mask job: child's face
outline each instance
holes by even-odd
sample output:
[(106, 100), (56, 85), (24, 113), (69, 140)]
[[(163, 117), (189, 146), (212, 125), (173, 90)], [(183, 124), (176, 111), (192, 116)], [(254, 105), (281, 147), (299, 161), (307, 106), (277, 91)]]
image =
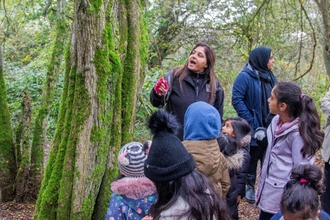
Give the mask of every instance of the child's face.
[(234, 134), (234, 130), (232, 126), (231, 120), (228, 120), (228, 122), (227, 120), (222, 128), (222, 131), (225, 135), (233, 137), (235, 136)]
[(274, 89), (271, 92), (271, 96), (269, 97), (267, 101), (268, 101), (269, 109), (270, 113), (275, 114), (277, 114), (279, 110), (278, 109), (278, 101), (273, 91)]

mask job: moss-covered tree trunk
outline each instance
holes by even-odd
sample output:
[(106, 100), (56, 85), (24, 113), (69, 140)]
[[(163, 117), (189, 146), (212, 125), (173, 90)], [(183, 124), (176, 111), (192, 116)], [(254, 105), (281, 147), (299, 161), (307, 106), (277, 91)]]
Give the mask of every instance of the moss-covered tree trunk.
[[(123, 37), (115, 31), (123, 24), (117, 20), (117, 12), (121, 11), (119, 3), (99, 0), (75, 0), (70, 46), (66, 58), (66, 68), (65, 81), (58, 122), (55, 135), (54, 144), (47, 166), (35, 210), (35, 219), (103, 219), (105, 214), (110, 195), (110, 183), (118, 173), (116, 167), (116, 154), (123, 143), (132, 139), (134, 113), (138, 91), (142, 81), (141, 72), (146, 62), (146, 36), (140, 36), (146, 33), (141, 13), (143, 6), (131, 0), (126, 0), (124, 4), (129, 27), (132, 32)], [(118, 39), (127, 43), (118, 45)], [(127, 93), (123, 93), (124, 88), (131, 90)], [(125, 129), (122, 127), (125, 122)]]
[(327, 74), (330, 78), (330, 17), (329, 4), (329, 0), (315, 0), (321, 13), (322, 20), (323, 26), (323, 51), (324, 63), (326, 68)]
[(2, 48), (0, 46), (0, 128), (1, 126), (0, 133), (0, 193), (0, 202), (10, 201), (14, 198), (15, 194), (15, 190), (14, 183), (17, 170), (16, 161), (15, 163), (14, 144), (12, 134), (12, 130), (10, 118), (10, 114), (7, 101), (6, 88), (4, 79), (3, 64)]
[(30, 189), (29, 193), (32, 199), (36, 200), (38, 195), (44, 173), (44, 148), (46, 144), (46, 134), (48, 121), (48, 117), (53, 101), (56, 85), (58, 78), (60, 65), (63, 60), (64, 48), (67, 36), (67, 31), (65, 18), (64, 13), (65, 9), (66, 1), (62, 0), (58, 0), (57, 7), (56, 38), (55, 37), (54, 47), (48, 69), (41, 99), (41, 104), (38, 111), (38, 115), (35, 122), (32, 143), (31, 158), (31, 162), (29, 176), (29, 184), (28, 188)]
[(20, 137), (19, 142), (16, 142), (19, 150), (20, 158), (19, 166), (16, 179), (16, 192), (15, 201), (20, 202), (35, 201), (31, 196), (28, 181), (34, 181), (29, 178), (30, 165), (31, 153), (31, 143), (29, 135), (31, 123), (31, 117), (32, 107), (31, 100), (30, 96), (28, 92), (24, 91), (24, 94), (22, 104), (22, 112), (21, 117), (19, 121), (20, 126), (19, 127), (19, 131)]

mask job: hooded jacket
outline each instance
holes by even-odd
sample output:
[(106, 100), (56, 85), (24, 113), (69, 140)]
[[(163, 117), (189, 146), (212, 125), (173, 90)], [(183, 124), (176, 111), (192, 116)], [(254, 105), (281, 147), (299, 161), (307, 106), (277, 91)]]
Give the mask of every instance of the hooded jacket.
[(216, 138), (217, 138), (220, 133), (221, 123), (220, 116), (217, 110), (209, 104), (205, 102), (195, 102), (188, 107), (184, 119), (184, 139), (183, 144), (189, 153), (191, 153), (196, 164), (196, 169), (205, 175), (212, 183), (214, 185), (220, 196), (225, 196), (229, 190), (230, 184), (230, 177), (228, 172), (226, 159), (221, 152)]
[(256, 202), (258, 206), (262, 211), (275, 214), (280, 210), (280, 204), (281, 198), (285, 184), (289, 181), (293, 168), (303, 164), (313, 164), (315, 160), (315, 156), (304, 158), (301, 153), (304, 142), (300, 134), (298, 126), (298, 119), (295, 124), (275, 136), (275, 131), (280, 119), (276, 114), (267, 130), (268, 145), (265, 157), (261, 171), (260, 180), (256, 194)]
[(126, 177), (114, 181), (111, 185), (111, 189), (113, 193), (110, 198), (106, 215), (105, 220), (114, 219), (141, 219), (147, 215), (150, 207), (155, 202), (157, 198), (156, 193), (156, 189), (153, 183), (148, 178), (144, 177)]
[(243, 156), (243, 162), (241, 167), (237, 173), (236, 172), (237, 178), (237, 189), (238, 195), (240, 195), (242, 200), (242, 197), (243, 199), (245, 195), (246, 181), (249, 169), (250, 155), (250, 145), (251, 137), (252, 136), (248, 135), (241, 140)]
[(321, 104), (321, 108), (323, 112), (323, 113), (327, 115), (327, 123), (326, 127), (324, 131), (325, 134), (321, 150), (321, 154), (324, 161), (330, 163), (330, 87), (329, 90), (323, 98), (322, 97)]
[(231, 213), (232, 219), (238, 219), (238, 211), (237, 200), (239, 193), (237, 185), (238, 185), (237, 174), (241, 167), (242, 167), (244, 154), (243, 150), (241, 148), (236, 154), (229, 156), (226, 157), (227, 165), (229, 171), (230, 177), (230, 187), (226, 196), (226, 200), (228, 207), (230, 215)]

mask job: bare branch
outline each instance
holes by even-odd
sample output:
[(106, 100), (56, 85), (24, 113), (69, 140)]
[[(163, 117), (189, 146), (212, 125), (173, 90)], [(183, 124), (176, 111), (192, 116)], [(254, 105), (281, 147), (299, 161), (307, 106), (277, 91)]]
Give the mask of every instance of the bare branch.
[(293, 80), (293, 81), (297, 81), (297, 80), (302, 78), (303, 77), (312, 69), (315, 57), (316, 47), (316, 34), (314, 28), (306, 10), (304, 6), (303, 5), (302, 0), (299, 0), (301, 7), (301, 8), (304, 13), (312, 31), (313, 41), (313, 47), (312, 60), (311, 60), (309, 68), (301, 75)]
[(48, 10), (52, 3), (52, 0), (48, 0), (42, 13), (44, 17), (45, 16), (46, 16), (48, 12)]

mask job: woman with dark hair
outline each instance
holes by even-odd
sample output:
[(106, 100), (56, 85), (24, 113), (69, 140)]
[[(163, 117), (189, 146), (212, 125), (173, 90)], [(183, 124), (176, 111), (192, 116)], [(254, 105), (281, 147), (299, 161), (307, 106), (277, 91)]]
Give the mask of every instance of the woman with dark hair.
[(323, 211), (319, 209), (320, 207), (319, 195), (321, 195), (324, 189), (324, 185), (322, 183), (322, 171), (318, 166), (314, 165), (300, 165), (293, 170), (291, 176), (291, 180), (285, 185), (281, 200), (280, 205), (281, 212), (279, 212), (270, 219), (273, 220), (303, 220), (307, 219), (314, 220), (330, 220), (330, 215)]
[[(204, 101), (214, 106), (218, 111), (222, 118), (223, 110), (224, 92), (220, 83), (214, 71), (215, 59), (215, 54), (212, 48), (208, 45), (204, 43), (197, 43), (192, 50), (188, 58), (183, 66), (177, 67), (166, 73), (165, 77), (160, 78), (150, 93), (150, 101), (153, 106), (160, 108), (166, 105), (165, 110), (176, 116), (181, 126), (183, 126), (185, 112), (189, 105), (197, 101)], [(183, 139), (183, 131), (181, 127), (177, 135), (181, 141)]]
[[(250, 203), (255, 203), (255, 193), (254, 189), (256, 180), (256, 175), (257, 165), (259, 160), (262, 162), (267, 144), (263, 144), (265, 141), (258, 141), (258, 139), (262, 140), (265, 136), (265, 132), (257, 137), (255, 137), (256, 128), (266, 128), (270, 122), (271, 118), (269, 112), (267, 101), (273, 88), (277, 81), (275, 76), (272, 71), (273, 66), (275, 62), (271, 48), (260, 46), (250, 51), (248, 63), (244, 67), (235, 80), (232, 90), (232, 104), (238, 115), (248, 121), (252, 130), (252, 139), (250, 145), (250, 159), (246, 185), (246, 200)], [(259, 132), (266, 131), (263, 129)]]
[(188, 152), (175, 134), (178, 129), (178, 123), (174, 116), (163, 110), (159, 110), (152, 114), (149, 120), (148, 125), (153, 135), (152, 144), (146, 161), (144, 165), (144, 175), (155, 183), (158, 195), (158, 199), (151, 207), (149, 211), (149, 216), (142, 219), (152, 219), (156, 220), (161, 219), (184, 220), (197, 220), (201, 219), (206, 220), (214, 220), (212, 219), (226, 220), (230, 219), (225, 201), (221, 200), (218, 194), (208, 179), (202, 174), (195, 169), (195, 163), (192, 155)]
[(270, 112), (277, 115), (273, 119), (267, 130), (268, 145), (261, 171), (258, 189), (256, 195), (257, 205), (261, 210), (259, 220), (268, 220), (276, 213), (280, 210), (280, 199), (285, 185), (290, 179), (291, 173), (293, 169), (300, 165), (307, 164), (313, 164), (315, 160), (315, 154), (320, 148), (322, 144), (324, 134), (320, 129), (320, 119), (312, 98), (304, 94), (301, 89), (296, 83), (290, 82), (279, 82), (273, 89), (268, 100)]

